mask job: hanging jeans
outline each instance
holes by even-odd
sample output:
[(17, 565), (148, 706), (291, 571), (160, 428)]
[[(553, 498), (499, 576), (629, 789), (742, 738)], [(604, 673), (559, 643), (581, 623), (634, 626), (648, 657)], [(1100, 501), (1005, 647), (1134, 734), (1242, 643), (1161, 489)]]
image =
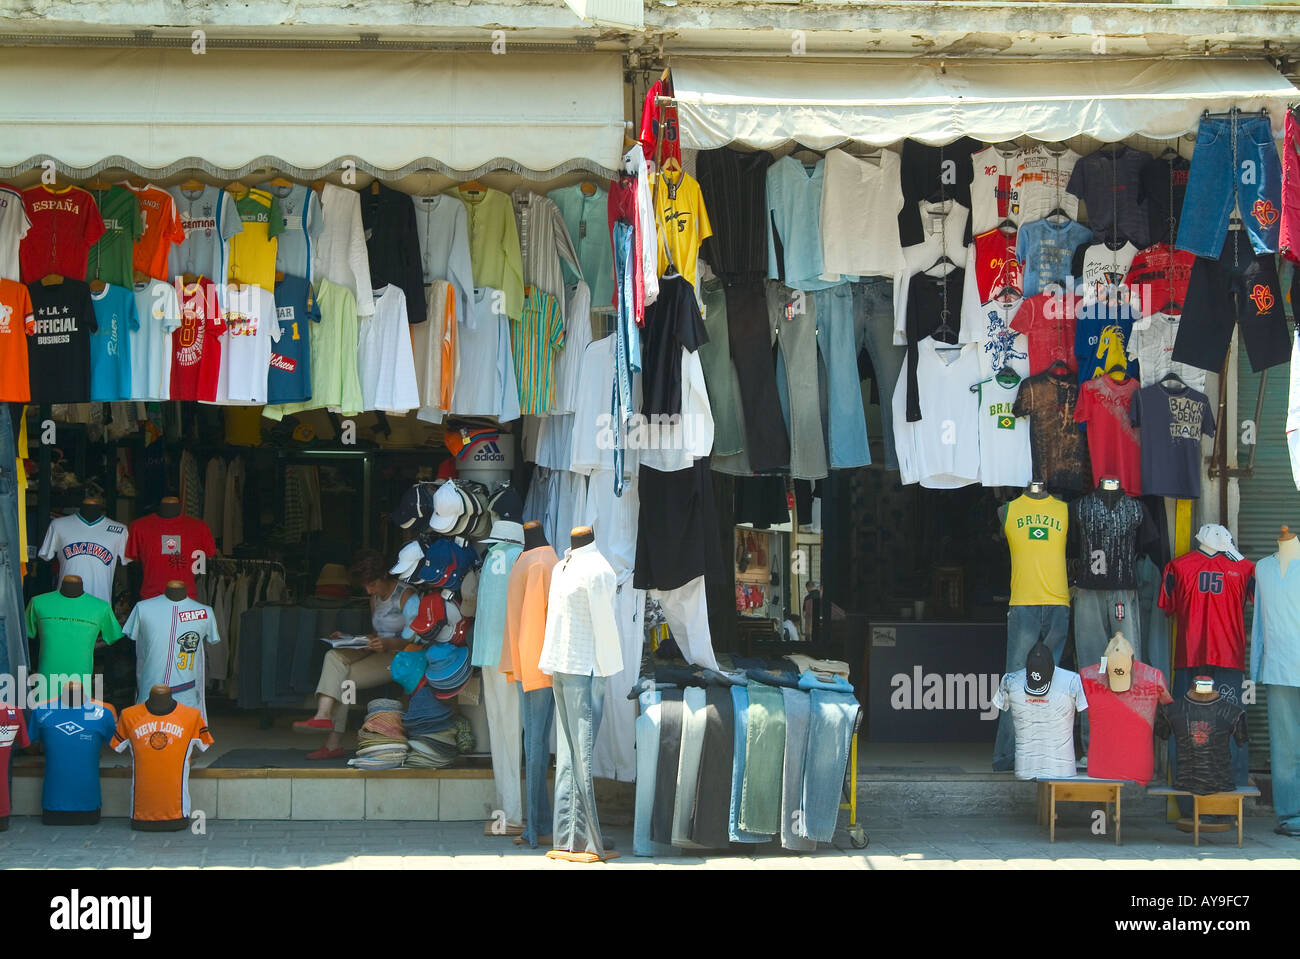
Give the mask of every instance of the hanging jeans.
[(763, 281), (726, 286), (727, 319), (731, 354), (734, 360), (742, 407), (746, 452), (751, 470), (758, 474), (787, 467), (790, 462), (789, 439), (781, 412), (772, 353), (772, 335)]
[(800, 689), (782, 688), (786, 726), (785, 744), (783, 761), (780, 835), (782, 848), (794, 851), (815, 851), (817, 843), (806, 836), (806, 820), (803, 806), (805, 764), (809, 749), (810, 698), (808, 693)]
[(522, 726), (519, 685), (511, 682), (494, 666), (490, 665), (481, 669), (483, 696), (489, 731), (491, 757), (498, 809), (504, 814), (506, 825), (519, 827), (523, 822), (523, 814), (520, 773), (522, 754)]
[(758, 843), (769, 841), (770, 835), (754, 833), (741, 829), (738, 824), (746, 762), (748, 687), (738, 685), (730, 688), (734, 718), (733, 737), (733, 754), (730, 803), (728, 823), (728, 836), (731, 842)]
[(1278, 824), (1288, 829), (1294, 834), (1300, 833), (1300, 687), (1268, 684), (1265, 688), (1267, 705), (1273, 798), (1273, 805)]
[[(1175, 670), (1171, 694), (1175, 702), (1185, 696), (1192, 688), (1194, 678), (1198, 675), (1210, 676), (1214, 681), (1216, 689), (1221, 697), (1231, 703), (1241, 706), (1244, 671), (1215, 666), (1205, 665)], [(1249, 744), (1239, 747), (1234, 738), (1229, 744), (1233, 781), (1238, 786), (1248, 785), (1249, 759)], [(1176, 737), (1170, 736), (1168, 740), (1168, 752), (1170, 768), (1176, 781), (1178, 764), (1177, 759)], [(1190, 797), (1178, 796), (1177, 802), (1181, 816), (1189, 818), (1192, 814), (1193, 805)]]
[(893, 339), (894, 332), (893, 287), (892, 280), (882, 277), (866, 277), (854, 284), (855, 354), (864, 346), (867, 350), (876, 378), (876, 388), (881, 401), (881, 413), (885, 469), (898, 470), (898, 464), (890, 404), (906, 353), (905, 347), (895, 345)]
[(1237, 206), (1256, 253), (1272, 253), (1279, 248), (1281, 205), (1281, 164), (1268, 117), (1257, 114), (1242, 114), (1231, 118), (1202, 117), (1199, 126), (1178, 233), (1177, 247), (1207, 258), (1217, 258), (1223, 245), (1233, 207)]
[(558, 730), (554, 809), (554, 849), (575, 852), (591, 852), (604, 859), (605, 853), (597, 812), (592, 775), (592, 759), (595, 737), (601, 722), (606, 685), (606, 678), (557, 673), (552, 676)]
[(547, 769), (550, 752), (551, 730), (555, 712), (555, 696), (551, 686), (525, 692), (519, 682), (524, 734), (526, 816), (523, 838), (534, 849), (547, 826), (552, 824), (552, 804), (547, 782)]
[(804, 796), (803, 806), (805, 833), (810, 840), (829, 843), (833, 838), (838, 820), (840, 799), (851, 748), (851, 743), (860, 708), (852, 694), (814, 690), (809, 695), (810, 701), (809, 748), (805, 762), (803, 790)]
[(768, 315), (772, 334), (779, 347), (777, 375), (780, 396), (789, 428), (790, 448), (790, 472), (795, 478), (819, 479), (827, 476), (827, 460), (818, 393), (814, 386), (818, 380), (815, 298), (809, 293), (792, 290), (773, 280), (767, 287)]
[[(1052, 652), (1054, 661), (1058, 665), (1068, 637), (1070, 610), (1068, 605), (1039, 605), (1035, 606), (1010, 606), (1008, 614), (1008, 639), (1005, 672), (1010, 673), (1024, 668), (1029, 650), (1041, 639)], [(1009, 710), (1002, 710), (999, 716), (994, 750), (993, 771), (1007, 771), (1014, 769), (1015, 747), (1015, 729)]]
[(858, 374), (853, 289), (851, 283), (814, 293), (817, 342), (821, 360), (821, 374), (819, 381), (824, 391), (824, 402), (821, 408), (824, 417), (830, 469), (845, 469), (866, 466), (871, 462), (861, 381)]
[(0, 404), (0, 631), (0, 675), (16, 675), (19, 668), (29, 666), (24, 613), (21, 565), (24, 558), (19, 553), (20, 539), (17, 500), (18, 492), (15, 436), (9, 404)]

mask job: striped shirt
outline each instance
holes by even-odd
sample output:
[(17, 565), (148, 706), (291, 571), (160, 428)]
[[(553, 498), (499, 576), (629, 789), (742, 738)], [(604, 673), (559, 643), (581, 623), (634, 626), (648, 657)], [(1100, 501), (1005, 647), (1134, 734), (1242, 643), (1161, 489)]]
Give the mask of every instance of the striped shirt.
[(558, 300), (552, 295), (534, 288), (527, 292), (521, 318), (514, 323), (513, 350), (521, 413), (528, 415), (546, 414), (554, 407), (556, 390), (554, 370), (557, 350), (563, 349), (565, 340), (564, 324)]

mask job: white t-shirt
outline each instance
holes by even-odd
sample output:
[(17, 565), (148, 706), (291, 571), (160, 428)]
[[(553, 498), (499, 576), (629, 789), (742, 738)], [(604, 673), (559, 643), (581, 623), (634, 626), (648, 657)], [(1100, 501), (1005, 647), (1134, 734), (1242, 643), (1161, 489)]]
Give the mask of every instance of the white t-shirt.
[(894, 279), (895, 345), (906, 345), (906, 315), (908, 286), (912, 276), (933, 266), (940, 257), (947, 255), (959, 269), (967, 264), (968, 254), (964, 239), (969, 213), (967, 208), (952, 199), (938, 203), (923, 201), (918, 204), (925, 239), (920, 243), (902, 248), (904, 267)]
[(1067, 147), (1061, 153), (1053, 153), (1045, 144), (1035, 143), (1023, 148), (1019, 155), (1017, 182), (1019, 213), (1018, 224), (1042, 218), (1058, 206), (1063, 209), (1071, 220), (1078, 220), (1078, 198), (1066, 192), (1066, 187), (1080, 154)]
[(979, 349), (981, 379), (988, 378), (1008, 366), (1023, 378), (1029, 376), (1028, 343), (1027, 336), (1010, 329), (1023, 298), (1009, 303), (1002, 303), (995, 300), (978, 306), (978, 297), (972, 290), (973, 271), (968, 269), (964, 286), (961, 327), (958, 338), (960, 343), (975, 343)]
[(172, 364), (172, 332), (181, 326), (178, 298), (173, 285), (152, 278), (146, 283), (135, 284), (134, 288), (139, 327), (130, 331), (132, 375), (132, 399), (137, 401), (166, 400), (170, 394), (170, 376)]
[(401, 414), (420, 406), (419, 393), (404, 292), (395, 284), (373, 291), (374, 315), (360, 320), (357, 361), (363, 408)]
[(1073, 778), (1077, 773), (1073, 733), (1075, 712), (1086, 710), (1088, 705), (1079, 674), (1057, 666), (1054, 671), (1049, 690), (1042, 696), (1030, 696), (1025, 689), (1026, 669), (1004, 674), (992, 704), (1000, 710), (1010, 709), (1015, 730), (1015, 776), (1019, 779)]
[[(590, 343), (584, 353), (571, 439), (570, 471), (588, 475), (598, 470), (608, 471), (612, 477), (614, 466), (614, 422), (612, 416), (612, 396), (615, 361), (616, 336), (610, 335)], [(627, 448), (624, 457), (624, 476), (638, 476), (639, 460), (637, 449)], [(633, 373), (631, 388), (634, 409), (640, 409), (640, 373)]]
[(579, 368), (585, 347), (591, 342), (591, 299), (590, 290), (586, 282), (580, 280), (574, 285), (568, 286), (565, 291), (566, 306), (564, 327), (565, 343), (554, 363), (555, 387), (555, 403), (549, 413), (554, 414), (572, 413), (575, 409), (578, 389)]
[(20, 242), (26, 235), (31, 225), (20, 193), (9, 187), (1, 187), (0, 192), (0, 278), (20, 281), (20, 265), (19, 254)]
[(900, 182), (900, 156), (891, 150), (883, 150), (879, 160), (860, 159), (834, 148), (826, 153), (820, 218), (824, 279), (876, 275), (893, 277), (905, 266), (897, 231), (886, 226), (900, 213), (904, 202)]
[(1019, 383), (1008, 388), (994, 377), (980, 383), (979, 394), (980, 484), (987, 487), (1024, 487), (1031, 481), (1032, 469), (1028, 419), (1014, 416), (1012, 410), (1019, 388)]
[(1020, 167), (1022, 154), (1018, 148), (1006, 154), (995, 145), (990, 145), (971, 155), (973, 174), (971, 185), (971, 203), (972, 233), (979, 234), (994, 228), (1006, 218), (1018, 225), (1022, 219), (1020, 207), (1019, 188)]
[(1104, 291), (1124, 284), (1137, 250), (1131, 242), (1126, 242), (1117, 249), (1111, 249), (1105, 242), (1088, 245), (1082, 254), (1082, 266), (1075, 281), (1082, 286), (1084, 301), (1097, 301)]
[(938, 489), (958, 488), (978, 483), (980, 462), (977, 396), (969, 390), (979, 379), (978, 347), (971, 343), (957, 349), (939, 349), (932, 337), (926, 337), (917, 346), (917, 387), (922, 419), (914, 424), (906, 421), (906, 395), (907, 377), (906, 360), (895, 391), (893, 407), (896, 445), (901, 434), (908, 449), (899, 451), (900, 467), (905, 456), (908, 460), (908, 470), (904, 474), (904, 482), (911, 474), (923, 487)]
[(1173, 360), (1172, 356), (1179, 326), (1180, 317), (1161, 313), (1155, 313), (1135, 322), (1127, 346), (1128, 357), (1137, 359), (1139, 363), (1140, 385), (1144, 387), (1158, 382), (1170, 372), (1176, 373), (1191, 389), (1204, 393), (1207, 374), (1204, 370)]
[(503, 422), (518, 419), (520, 415), (509, 328), (509, 319), (505, 312), (493, 312), (497, 296), (496, 290), (486, 287), (473, 290), (470, 299), (470, 311), (457, 329), (460, 367), (454, 386), (451, 412), (460, 415), (492, 416)]
[(176, 602), (162, 594), (136, 603), (122, 631), (136, 643), (137, 702), (145, 702), (152, 685), (189, 686), (185, 689), (173, 689), (173, 698), (178, 702), (205, 711), (204, 692), (206, 645), (220, 642), (216, 617), (211, 607), (188, 597)]
[(221, 361), (216, 403), (233, 405), (248, 404), (265, 404), (267, 400), (267, 382), (273, 342), (280, 339), (280, 329), (272, 292), (255, 285), (228, 284), (222, 304), (225, 329), (221, 336)]
[(59, 576), (58, 585), (68, 574), (81, 576), (85, 592), (111, 604), (113, 576), (117, 564), (130, 562), (124, 556), (127, 538), (127, 526), (104, 515), (93, 523), (88, 522), (78, 513), (52, 519), (38, 556), (47, 561), (58, 559)]

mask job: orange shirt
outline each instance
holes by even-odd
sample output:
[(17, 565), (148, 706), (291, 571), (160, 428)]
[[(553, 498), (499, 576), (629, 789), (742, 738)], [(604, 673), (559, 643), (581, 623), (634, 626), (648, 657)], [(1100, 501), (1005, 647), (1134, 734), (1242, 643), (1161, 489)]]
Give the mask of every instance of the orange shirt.
[(131, 748), (133, 759), (132, 818), (139, 821), (173, 821), (188, 818), (190, 814), (189, 763), (191, 753), (196, 744), (203, 752), (214, 742), (199, 709), (178, 703), (170, 713), (159, 715), (150, 712), (145, 703), (123, 709), (110, 745), (118, 752)]
[(0, 279), (0, 402), (28, 402), (30, 398), (28, 355), (26, 337), (34, 332), (33, 308), (28, 289), (25, 285), (11, 279)]
[(552, 571), (559, 559), (550, 544), (523, 551), (512, 568), (507, 587), (506, 625), (499, 668), (509, 681), (520, 681), (524, 692), (550, 687), (552, 678), (540, 670), (539, 665), (545, 634), (546, 617)]
[(173, 243), (182, 243), (185, 239), (185, 233), (172, 196), (166, 190), (150, 185), (139, 190), (128, 183), (128, 187), (134, 192), (139, 202), (145, 232), (134, 245), (133, 268), (165, 282), (169, 280), (169, 253)]

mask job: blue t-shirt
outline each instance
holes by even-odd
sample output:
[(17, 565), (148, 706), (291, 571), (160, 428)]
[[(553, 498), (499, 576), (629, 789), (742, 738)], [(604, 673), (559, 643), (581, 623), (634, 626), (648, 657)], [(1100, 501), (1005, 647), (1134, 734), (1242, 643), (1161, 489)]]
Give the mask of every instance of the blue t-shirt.
[(130, 332), (140, 330), (134, 290), (109, 283), (98, 295), (91, 294), (98, 330), (91, 335), (91, 402), (111, 402), (131, 398), (132, 380), (130, 345)]
[(276, 285), (274, 295), (280, 337), (273, 348), (268, 377), (268, 403), (275, 404), (305, 401), (311, 398), (310, 361), (310, 323), (320, 323), (321, 315), (312, 288), (306, 279), (286, 274)]
[(29, 737), (33, 743), (43, 740), (46, 759), (42, 798), (42, 809), (53, 811), (88, 812), (101, 809), (99, 762), (101, 748), (114, 736), (117, 718), (110, 705), (88, 699), (82, 706), (70, 707), (54, 699), (33, 709), (28, 724)]
[(1076, 307), (1076, 326), (1075, 351), (1080, 384), (1106, 373), (1116, 364), (1126, 369), (1130, 377), (1139, 378), (1137, 359), (1128, 359), (1128, 346), (1134, 322), (1140, 316), (1127, 301), (1091, 299)]
[(1016, 259), (1023, 264), (1023, 296), (1027, 298), (1039, 294), (1052, 282), (1064, 282), (1070, 272), (1075, 249), (1092, 239), (1092, 231), (1071, 219), (1058, 224), (1046, 218), (1023, 224), (1017, 234)]

